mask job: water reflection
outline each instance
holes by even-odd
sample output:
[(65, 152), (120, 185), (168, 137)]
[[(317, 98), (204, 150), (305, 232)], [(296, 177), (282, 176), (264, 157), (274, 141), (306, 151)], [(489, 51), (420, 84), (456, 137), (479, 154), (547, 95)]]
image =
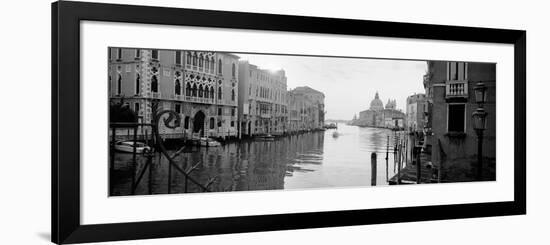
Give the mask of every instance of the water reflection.
[[(209, 179), (217, 177), (209, 188), (214, 191), (239, 191), (339, 187), (350, 186), (369, 186), (371, 181), (370, 154), (375, 151), (378, 155), (377, 185), (386, 185), (386, 171), (393, 172), (393, 154), (389, 154), (389, 166), (386, 170), (385, 154), (389, 137), (393, 132), (385, 129), (361, 128), (352, 126), (340, 125), (338, 138), (332, 137), (333, 130), (303, 134), (276, 139), (275, 141), (249, 141), (227, 144), (221, 147), (211, 148), (189, 147), (186, 152), (178, 156), (175, 160), (180, 168), (187, 169), (199, 162), (198, 168), (190, 175), (201, 183), (206, 183)], [(136, 189), (135, 195), (168, 193), (168, 186), (170, 181), (170, 193), (185, 193), (186, 185), (184, 176), (170, 167), (166, 159), (158, 154), (152, 159), (151, 171), (145, 171)], [(118, 153), (115, 158), (117, 174), (113, 179), (114, 195), (129, 195), (131, 187), (132, 158), (131, 154)], [(139, 156), (136, 166), (136, 176), (149, 159)], [(188, 182), (186, 192), (201, 192), (197, 186)], [(391, 136), (389, 144), (393, 145)]]

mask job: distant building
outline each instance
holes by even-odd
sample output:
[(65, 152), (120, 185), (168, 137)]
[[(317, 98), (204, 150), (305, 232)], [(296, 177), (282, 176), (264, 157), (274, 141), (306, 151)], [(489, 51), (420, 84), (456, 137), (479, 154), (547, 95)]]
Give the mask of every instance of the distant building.
[(421, 132), (424, 130), (425, 122), (425, 114), (427, 107), (426, 98), (425, 94), (414, 94), (407, 97), (406, 120), (407, 125), (407, 129), (412, 132)]
[(259, 134), (282, 134), (287, 131), (288, 116), (287, 113), (287, 79), (284, 70), (273, 71), (261, 69), (255, 65), (247, 63), (249, 61), (241, 61), (239, 64), (239, 87), (242, 91), (239, 95), (238, 106), (239, 104), (239, 117), (241, 124), (241, 134), (247, 136), (251, 136)]
[(291, 132), (307, 130), (323, 129), (325, 121), (324, 100), (325, 97), (323, 93), (309, 87), (305, 86), (303, 87), (298, 87), (288, 92), (289, 118), (289, 123)]
[(427, 109), (426, 128), (427, 134), (425, 142), (428, 148), (432, 148), (431, 158), (433, 163), (441, 167), (441, 181), (467, 181), (475, 179), (475, 171), (477, 151), (477, 137), (473, 127), (472, 114), (478, 106), (475, 100), (474, 87), (477, 82), (483, 82), (487, 87), (487, 101), (484, 106), (487, 116), (487, 128), (484, 132), (483, 145), (483, 156), (487, 167), (485, 176), (494, 179), (495, 175), (494, 168), (496, 152), (496, 122), (495, 98), (496, 92), (496, 64), (480, 63), (433, 61), (428, 61), (428, 70), (424, 78), (424, 86), (426, 91)]
[(109, 76), (109, 97), (112, 103), (123, 99), (139, 117), (141, 122), (150, 123), (155, 112), (152, 111), (152, 103), (158, 104), (158, 109), (170, 109), (181, 115), (182, 121), (181, 125), (175, 129), (169, 129), (160, 124), (160, 132), (163, 137), (170, 138), (198, 137), (203, 136), (224, 137), (237, 135), (237, 120), (238, 68), (238, 56), (227, 53), (206, 52), (187, 50), (169, 50), (122, 48), (109, 48), (108, 72)]
[(297, 132), (309, 130), (314, 128), (315, 123), (314, 121), (316, 117), (315, 115), (316, 109), (314, 109), (314, 105), (313, 101), (308, 98), (303, 94), (296, 94), (291, 92), (288, 93), (289, 115), (289, 132)]
[(354, 125), (360, 126), (373, 127), (396, 128), (403, 128), (405, 121), (405, 114), (401, 111), (396, 108), (396, 100), (389, 100), (384, 108), (383, 103), (379, 96), (378, 92), (376, 92), (375, 97), (370, 103), (369, 109), (359, 112), (359, 118), (355, 121)]

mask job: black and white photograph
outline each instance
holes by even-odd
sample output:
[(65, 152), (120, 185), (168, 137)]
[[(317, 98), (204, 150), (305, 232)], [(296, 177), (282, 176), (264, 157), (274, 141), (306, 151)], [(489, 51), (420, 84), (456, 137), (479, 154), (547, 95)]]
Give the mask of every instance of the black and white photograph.
[(449, 4), (437, 0), (398, 1), (259, 1), (103, 0), (28, 0), (6, 3), (2, 16), (3, 31), (2, 130), (2, 228), (1, 244), (221, 244), (225, 245), (340, 244), (415, 244), (440, 243), (447, 245), (545, 243), (550, 213), (548, 149), (548, 60), (550, 37), (548, 7), (541, 1), (462, 1)]
[(108, 132), (103, 132), (109, 143), (109, 162), (103, 163), (109, 172), (109, 196), (284, 190), (318, 188), (374, 187), (414, 184), (432, 184), (495, 181), (498, 164), (496, 157), (496, 63), (454, 60), (417, 60), (260, 53), (233, 52), (209, 50), (163, 49), (147, 47), (108, 47), (108, 101), (109, 113)]

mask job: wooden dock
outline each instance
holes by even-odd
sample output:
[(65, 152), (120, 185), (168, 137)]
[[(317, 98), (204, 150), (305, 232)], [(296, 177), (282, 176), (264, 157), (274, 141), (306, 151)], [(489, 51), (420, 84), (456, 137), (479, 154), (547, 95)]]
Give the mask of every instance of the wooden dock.
[[(417, 169), (416, 165), (411, 163), (401, 169), (400, 174), (395, 175), (388, 181), (390, 185), (398, 185), (398, 175), (401, 182), (401, 184), (412, 184), (417, 183)], [(425, 164), (421, 163), (421, 183), (437, 183), (437, 179), (433, 179), (434, 167), (427, 167)]]
[[(398, 171), (398, 173), (391, 177), (388, 182), (390, 185), (403, 184), (411, 184), (418, 183), (417, 178), (417, 173), (418, 169), (416, 164), (414, 160), (410, 158), (409, 162), (405, 160), (405, 166)], [(434, 166), (431, 162), (431, 155), (425, 152), (421, 152), (419, 157), (420, 167), (420, 183), (437, 183), (437, 171)], [(418, 145), (416, 147), (420, 148), (422, 146)], [(400, 183), (397, 182), (400, 181)]]

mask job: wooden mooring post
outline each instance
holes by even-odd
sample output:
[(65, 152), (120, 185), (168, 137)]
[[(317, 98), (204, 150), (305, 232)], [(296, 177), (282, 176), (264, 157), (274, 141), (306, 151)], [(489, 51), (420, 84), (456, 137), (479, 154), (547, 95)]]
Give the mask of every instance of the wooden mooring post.
[(376, 165), (377, 158), (376, 160), (377, 155), (374, 151), (371, 155), (371, 186), (376, 186), (377, 172), (377, 163)]
[(111, 195), (115, 194), (113, 192), (114, 186), (113, 179), (114, 175), (115, 155), (115, 149), (116, 131), (116, 127), (111, 127), (112, 131), (111, 141), (110, 150), (110, 158), (109, 177), (109, 194)]
[(394, 148), (393, 152), (394, 158), (394, 173), (395, 175), (397, 160), (397, 147), (398, 141), (396, 133), (394, 131)]
[[(397, 148), (398, 153), (397, 168), (397, 184), (400, 184), (401, 182), (401, 142), (399, 142), (399, 146)], [(400, 141), (400, 140), (401, 139), (397, 140)]]
[(168, 180), (167, 180), (168, 182), (167, 191), (169, 195), (171, 192), (171, 184), (172, 180), (171, 182), (172, 174), (172, 165), (169, 161), (168, 164)]
[(136, 156), (137, 135), (137, 127), (134, 127), (133, 134), (133, 139), (132, 164), (132, 175), (131, 182), (132, 180), (131, 189), (131, 194), (134, 195), (135, 193), (136, 185), (135, 181), (136, 167), (137, 163)]
[(405, 144), (404, 143), (405, 154), (405, 158), (404, 163), (405, 161), (405, 166), (408, 165), (408, 157), (409, 151), (408, 149), (409, 145), (408, 141), (409, 137), (408, 134), (404, 134), (404, 138)]
[(152, 186), (153, 171), (153, 165), (152, 161), (153, 157), (153, 154), (150, 154), (147, 160), (149, 164), (148, 175), (148, 190), (150, 195), (153, 194), (153, 189), (152, 191), (153, 185)]
[[(153, 160), (154, 156), (153, 152), (148, 152), (148, 154), (147, 159), (149, 168), (148, 171), (148, 188), (149, 194), (153, 194), (152, 185), (152, 181), (153, 175), (152, 170), (153, 172)], [(149, 134), (147, 128), (144, 133), (146, 145), (149, 146)]]
[(420, 184), (421, 182), (421, 170), (420, 153), (421, 147), (415, 145), (414, 148), (414, 150), (416, 154), (416, 172), (417, 184)]
[(387, 142), (386, 157), (385, 156), (386, 164), (386, 182), (390, 181), (389, 180), (388, 163), (389, 157), (388, 159), (389, 155), (389, 143), (390, 137), (388, 134), (387, 138)]

